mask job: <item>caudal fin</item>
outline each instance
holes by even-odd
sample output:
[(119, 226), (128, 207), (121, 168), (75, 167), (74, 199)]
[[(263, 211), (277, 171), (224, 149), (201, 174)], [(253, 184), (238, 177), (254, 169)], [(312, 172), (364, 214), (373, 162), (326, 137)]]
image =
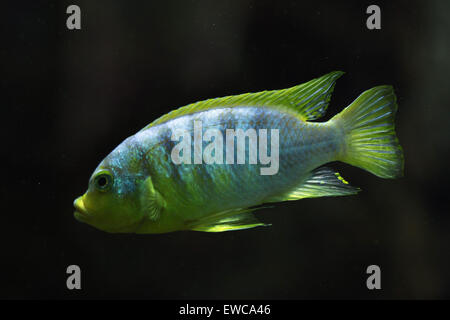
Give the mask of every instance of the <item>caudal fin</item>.
[(397, 109), (396, 98), (392, 86), (378, 86), (364, 92), (352, 103), (331, 120), (344, 129), (344, 146), (340, 158), (341, 161), (348, 163), (366, 170), (382, 178), (395, 178), (403, 175), (404, 160), (402, 149), (396, 136), (395, 131), (394, 119)]

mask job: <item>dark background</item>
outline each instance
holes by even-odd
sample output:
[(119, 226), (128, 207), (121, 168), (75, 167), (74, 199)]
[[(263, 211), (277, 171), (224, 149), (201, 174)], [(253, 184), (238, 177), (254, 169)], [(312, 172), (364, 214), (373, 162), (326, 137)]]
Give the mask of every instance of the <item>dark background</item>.
[[(361, 1), (147, 1), (75, 1), (11, 1), (2, 5), (1, 84), (1, 155), (2, 159), (0, 257), (0, 298), (96, 298), (205, 299), (402, 298), (450, 298), (450, 221), (447, 188), (449, 181), (449, 97), (450, 1), (376, 1), (382, 11), (382, 29), (371, 31), (366, 28), (366, 7), (372, 3)], [(272, 227), (225, 233), (180, 232), (158, 235), (107, 234), (73, 219), (72, 201), (84, 192), (93, 169), (119, 143), (159, 116), (177, 107), (206, 98), (270, 89), (279, 89), (305, 82), (334, 70), (347, 72), (338, 82), (325, 120), (337, 113), (363, 91), (379, 84), (393, 84), (398, 97), (397, 133), (405, 153), (405, 177), (397, 180), (383, 180), (359, 169), (341, 163), (331, 164), (351, 183), (364, 189), (358, 196), (310, 199), (280, 204), (257, 213), (263, 221), (273, 223)], [(66, 7), (71, 4), (80, 5), (82, 14), (82, 30), (72, 32), (66, 28)], [(80, 265), (82, 272), (82, 291), (66, 289), (66, 267), (72, 264)], [(366, 267), (372, 264), (381, 266), (382, 290), (370, 292), (366, 287)]]

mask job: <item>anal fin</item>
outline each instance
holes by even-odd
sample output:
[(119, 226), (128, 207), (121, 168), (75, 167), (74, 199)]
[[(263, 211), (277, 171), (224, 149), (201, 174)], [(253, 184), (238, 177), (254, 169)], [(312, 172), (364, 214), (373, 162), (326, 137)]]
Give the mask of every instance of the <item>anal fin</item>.
[(293, 200), (297, 200), (305, 198), (311, 198), (329, 196), (339, 196), (350, 195), (358, 193), (361, 189), (349, 185), (347, 181), (342, 178), (340, 174), (326, 167), (321, 167), (312, 171), (309, 176), (298, 185), (286, 193), (266, 199), (266, 202), (277, 202)]

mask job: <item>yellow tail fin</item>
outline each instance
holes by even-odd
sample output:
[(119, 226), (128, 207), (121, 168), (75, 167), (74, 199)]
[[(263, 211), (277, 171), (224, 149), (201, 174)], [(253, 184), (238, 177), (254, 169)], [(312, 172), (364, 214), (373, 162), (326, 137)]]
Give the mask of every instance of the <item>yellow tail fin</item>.
[(395, 178), (403, 175), (404, 161), (403, 152), (395, 133), (395, 129), (394, 120), (397, 109), (396, 99), (392, 86), (378, 86), (364, 92), (352, 103), (331, 120), (343, 128), (345, 136), (344, 148), (339, 160), (361, 168), (383, 178)]

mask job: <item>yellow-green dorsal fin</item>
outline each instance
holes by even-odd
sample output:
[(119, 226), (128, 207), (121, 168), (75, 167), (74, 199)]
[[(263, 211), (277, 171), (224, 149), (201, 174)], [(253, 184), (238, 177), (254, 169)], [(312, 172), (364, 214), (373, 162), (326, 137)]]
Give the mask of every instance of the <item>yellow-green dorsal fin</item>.
[(198, 220), (191, 224), (188, 228), (190, 230), (208, 232), (217, 232), (232, 231), (252, 228), (260, 226), (270, 226), (270, 224), (265, 224), (260, 222), (251, 212), (263, 208), (259, 207), (257, 208), (240, 208), (226, 211), (215, 214)]
[(257, 92), (204, 100), (174, 110), (160, 117), (147, 126), (142, 129), (143, 130), (181, 116), (211, 109), (218, 108), (224, 108), (240, 106), (255, 106), (273, 108), (289, 109), (297, 113), (301, 119), (305, 121), (318, 119), (325, 114), (334, 87), (335, 81), (344, 73), (341, 71), (335, 71), (310, 81), (287, 89), (266, 91)]
[(266, 199), (266, 202), (277, 202), (293, 200), (297, 200), (305, 198), (311, 198), (329, 196), (339, 196), (350, 195), (358, 193), (360, 190), (359, 188), (350, 186), (348, 182), (338, 173), (326, 167), (321, 167), (314, 170), (298, 185), (286, 193)]

